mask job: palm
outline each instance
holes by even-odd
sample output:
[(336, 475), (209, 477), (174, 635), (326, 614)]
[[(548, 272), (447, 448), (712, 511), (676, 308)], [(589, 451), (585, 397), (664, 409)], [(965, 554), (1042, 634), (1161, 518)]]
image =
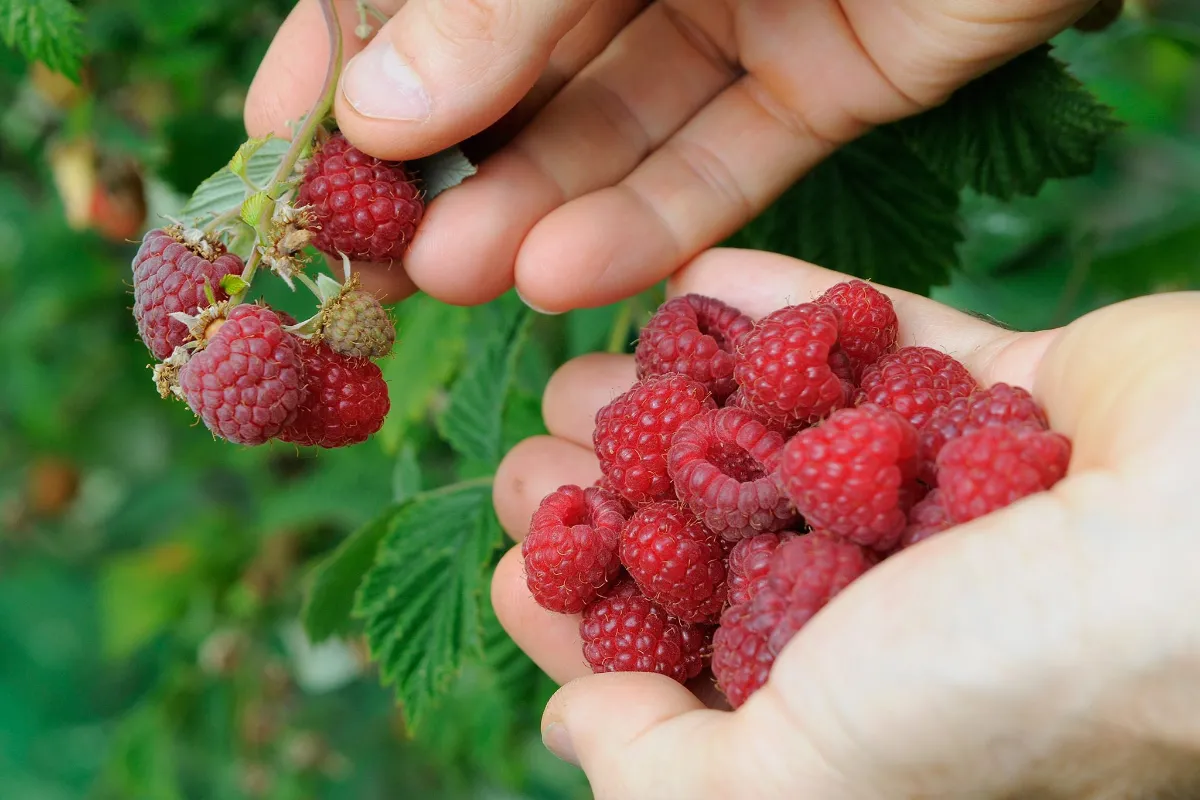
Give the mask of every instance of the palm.
[[(1076, 442), (1071, 475), (1054, 490), (933, 540), (886, 562), (834, 600), (780, 656), (767, 686), (734, 715), (706, 712), (655, 676), (589, 678), (564, 690), (576, 708), (629, 708), (632, 691), (646, 707), (656, 698), (674, 698), (681, 716), (654, 726), (694, 730), (705, 713), (712, 729), (736, 727), (737, 746), (714, 759), (756, 797), (995, 796), (1026, 796), (1044, 784), (1084, 798), (1095, 780), (1128, 797), (1129, 761), (1097, 759), (1093, 732), (1124, 718), (1114, 702), (1114, 675), (1130, 674), (1187, 635), (1187, 613), (1173, 626), (1153, 609), (1197, 606), (1188, 572), (1197, 552), (1186, 522), (1200, 508), (1183, 481), (1171, 481), (1198, 460), (1183, 431), (1200, 436), (1200, 332), (1196, 327), (1200, 297), (1178, 296), (1122, 305), (1066, 329), (1038, 334), (1009, 334), (924, 299), (896, 294), (904, 342), (941, 346), (965, 361), (984, 383), (1003, 381), (1031, 387), (1048, 408), (1053, 424)], [(552, 437), (529, 440), (511, 452), (498, 477), (496, 503), (502, 522), (518, 540), (539, 498), (566, 481), (591, 482), (599, 472), (590, 450), (591, 413), (634, 378), (628, 358), (592, 356), (564, 367), (548, 388), (544, 412)], [(677, 278), (674, 289), (721, 296), (754, 315), (813, 296), (841, 276), (764, 254), (717, 252), (704, 256)], [(564, 682), (589, 674), (580, 657), (576, 620), (540, 611), (525, 591), (519, 554), (515, 548), (498, 569), (493, 596), (498, 613), (515, 639), (555, 678)], [(669, 775), (643, 794), (604, 793), (604, 768), (588, 769), (601, 797), (673, 796)], [(1170, 341), (1153, 371), (1143, 367), (1146, 341)], [(736, 270), (741, 277), (735, 288), (723, 277)]]
[[(417, 286), (446, 301), (469, 304), (490, 300), (515, 284), (527, 300), (550, 311), (606, 303), (628, 296), (664, 278), (693, 256), (738, 229), (832, 150), (875, 125), (913, 113), (940, 101), (969, 79), (1061, 30), (1088, 7), (1086, 0), (938, 0), (804, 0), (659, 0), (574, 0), (564, 31), (539, 39), (531, 52), (513, 55), (494, 41), (537, 12), (516, 13), (505, 0), (466, 4), (478, 13), (454, 18), (455, 3), (426, 5), (415, 0), (397, 14), (396, 37), (430, 27), (435, 38), (404, 43), (408, 51), (444, 47), (443, 60), (457, 64), (473, 54), (487, 63), (508, 58), (503, 82), (480, 86), (476, 76), (447, 72), (441, 98), (447, 121), (391, 125), (359, 116), (343, 97), (336, 108), (339, 123), (355, 143), (380, 157), (407, 158), (449, 146), (489, 126), (516, 105), (500, 128), (516, 137), (484, 163), (479, 177), (435, 200), (401, 271), (366, 270), (369, 285), (399, 296)], [(324, 77), (321, 50), (327, 46), (316, 0), (303, 0), (269, 52), (249, 98), (246, 121), (252, 133), (280, 131), (309, 107)], [(341, 0), (343, 22), (353, 28), (353, 1)], [(375, 3), (389, 13), (401, 7), (399, 0)]]

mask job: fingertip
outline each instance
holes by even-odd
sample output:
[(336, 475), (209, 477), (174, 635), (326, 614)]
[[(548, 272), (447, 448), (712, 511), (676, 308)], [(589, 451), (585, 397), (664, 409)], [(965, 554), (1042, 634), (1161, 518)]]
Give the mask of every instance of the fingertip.
[(591, 447), (596, 413), (616, 397), (633, 386), (636, 381), (636, 366), (632, 356), (606, 353), (591, 353), (564, 363), (551, 377), (543, 395), (543, 416), (548, 430), (555, 435), (574, 442), (583, 447)]
[(537, 436), (524, 440), (513, 447), (500, 463), (494, 478), (493, 501), (495, 510), (502, 526), (515, 541), (523, 540), (528, 531), (531, 518), (541, 501), (560, 486), (572, 484), (587, 487), (600, 477), (600, 470), (594, 452), (567, 441), (550, 436)]
[(582, 644), (579, 634), (580, 616), (555, 613), (542, 608), (534, 600), (527, 586), (520, 545), (512, 548), (503, 556), (494, 573), (491, 588), (491, 600), (498, 619), (505, 630), (514, 641), (547, 675), (560, 684), (592, 672), (582, 655)]

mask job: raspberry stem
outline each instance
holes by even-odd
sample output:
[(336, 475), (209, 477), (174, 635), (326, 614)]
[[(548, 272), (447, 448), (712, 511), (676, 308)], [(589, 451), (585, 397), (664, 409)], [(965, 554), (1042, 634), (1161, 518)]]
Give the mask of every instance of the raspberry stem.
[(632, 298), (621, 302), (611, 328), (606, 350), (609, 353), (619, 354), (624, 353), (628, 342), (628, 337), (632, 322), (636, 302)]
[(231, 306), (242, 303), (262, 261), (263, 251), (271, 245), (269, 239), (278, 199), (270, 197), (271, 189), (287, 182), (291, 177), (299, 160), (311, 147), (320, 127), (332, 109), (341, 68), (343, 52), (343, 44), (337, 12), (332, 0), (321, 0), (320, 4), (326, 20), (330, 43), (330, 58), (324, 87), (318, 101), (305, 118), (304, 122), (296, 133), (288, 150), (268, 183), (268, 199), (262, 211), (256, 228), (257, 242), (242, 274), (247, 287), (230, 299)]

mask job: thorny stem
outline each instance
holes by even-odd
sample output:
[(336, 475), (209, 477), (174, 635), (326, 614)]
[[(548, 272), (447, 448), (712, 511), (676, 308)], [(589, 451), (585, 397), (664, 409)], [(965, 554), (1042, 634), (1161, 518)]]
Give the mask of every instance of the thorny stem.
[[(320, 4), (325, 16), (330, 40), (330, 56), (325, 85), (318, 101), (294, 136), (288, 150), (267, 185), (268, 190), (290, 179), (300, 157), (311, 145), (319, 127), (332, 109), (341, 69), (343, 46), (340, 26), (333, 0), (321, 0)], [(256, 245), (241, 276), (248, 287), (231, 299), (231, 306), (241, 303), (249, 290), (262, 259), (262, 243), (266, 238), (275, 213), (277, 199), (270, 199), (264, 207), (257, 228)]]

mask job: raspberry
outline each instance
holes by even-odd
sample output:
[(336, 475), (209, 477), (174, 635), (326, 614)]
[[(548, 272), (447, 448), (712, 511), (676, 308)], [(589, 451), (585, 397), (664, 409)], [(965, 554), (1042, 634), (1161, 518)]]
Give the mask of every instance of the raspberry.
[(734, 357), (733, 353), (741, 339), (753, 328), (753, 321), (739, 311), (716, 299), (690, 294), (670, 300), (662, 305), (642, 330), (635, 353), (638, 379), (673, 373), (683, 374), (704, 385), (718, 401), (732, 393), (736, 387), (733, 380)]
[(904, 549), (948, 529), (954, 525), (947, 513), (941, 497), (940, 490), (935, 489), (913, 506), (908, 515), (908, 524), (899, 542), (898, 549)]
[(718, 538), (704, 527), (688, 512), (671, 502), (660, 502), (641, 507), (626, 523), (621, 534), (619, 555), (621, 562), (644, 594), (680, 620), (694, 623), (715, 620), (726, 600), (726, 574), (723, 548)]
[(681, 683), (697, 676), (702, 669), (710, 647), (710, 631), (704, 627), (681, 622), (671, 617), (665, 610), (642, 595), (631, 581), (624, 581), (606, 596), (594, 602), (584, 610), (580, 628), (584, 656), (595, 673), (614, 672), (651, 672), (665, 675)]
[(140, 336), (153, 355), (160, 361), (168, 358), (177, 347), (189, 339), (188, 325), (170, 317), (175, 311), (193, 316), (200, 308), (208, 306), (204, 288), (207, 281), (217, 301), (229, 299), (219, 285), (226, 275), (241, 274), (244, 265), (239, 257), (228, 252), (221, 243), (193, 231), (185, 232), (179, 225), (148, 231), (132, 263), (134, 290), (134, 315)]
[(527, 584), (536, 602), (548, 610), (569, 614), (578, 613), (598, 597), (601, 590), (617, 578), (620, 571), (618, 552), (621, 530), (626, 520), (618, 498), (606, 490), (565, 485), (544, 498), (532, 518), (528, 535), (522, 544)]
[(860, 280), (853, 280), (836, 284), (817, 299), (816, 303), (835, 307), (842, 313), (840, 345), (850, 360), (853, 378), (857, 380), (864, 370), (884, 355), (895, 351), (898, 334), (898, 320), (891, 299), (868, 283)]
[(674, 496), (667, 472), (666, 456), (672, 437), (681, 425), (704, 410), (714, 408), (716, 404), (702, 384), (679, 374), (645, 379), (597, 412), (593, 443), (603, 473), (624, 497), (636, 505)]
[(277, 435), (294, 420), (303, 397), (304, 371), (299, 340), (284, 330), (278, 316), (269, 308), (244, 304), (234, 307), (206, 343), (179, 371), (179, 385), (186, 402), (213, 433), (232, 442), (250, 445), (263, 444)]
[(762, 319), (744, 339), (736, 355), (734, 376), (743, 393), (743, 402), (755, 411), (791, 427), (818, 420), (847, 402), (846, 392), (830, 361), (838, 342), (839, 315), (836, 310), (810, 302), (781, 309)]
[(353, 260), (372, 262), (387, 262), (401, 259), (413, 237), (424, 212), (424, 203), (416, 182), (402, 163), (384, 161), (367, 155), (353, 146), (339, 132), (333, 134), (315, 153), (306, 171), (297, 199), (297, 207), (310, 207), (319, 227), (312, 242), (316, 248), (332, 256), (343, 254)]
[(359, 358), (380, 358), (391, 353), (395, 340), (395, 327), (378, 299), (370, 293), (355, 289), (344, 293), (321, 309), (321, 337), (334, 352)]
[(768, 429), (783, 436), (785, 440), (801, 426), (797, 424), (796, 428), (790, 428), (785, 424), (773, 419), (749, 406), (741, 389), (739, 388), (727, 397), (721, 407), (726, 408), (737, 408), (748, 413)]
[(784, 438), (768, 429), (746, 412), (735, 408), (722, 408), (703, 412), (682, 425), (673, 438), (667, 457), (667, 467), (678, 497), (712, 531), (731, 541), (762, 532), (780, 530), (793, 521), (795, 516), (788, 499), (771, 477), (784, 446)]
[(780, 544), (794, 538), (796, 534), (788, 532), (781, 533), (765, 533), (741, 540), (730, 551), (727, 564), (728, 604), (733, 605), (748, 603), (757, 593), (768, 573), (771, 557)]
[(835, 411), (823, 424), (799, 432), (785, 447), (780, 466), (780, 482), (798, 510), (813, 527), (843, 536), (859, 544), (881, 550), (891, 549), (905, 527), (906, 499), (911, 503), (909, 485), (914, 482), (917, 465), (917, 430), (899, 414), (871, 403), (859, 407)]
[(922, 426), (936, 408), (946, 405), (956, 398), (968, 396), (979, 387), (964, 366), (947, 354), (927, 347), (911, 346), (883, 356), (863, 373), (855, 404), (873, 403), (895, 410), (917, 427)]
[(336, 448), (362, 443), (380, 429), (390, 408), (388, 387), (378, 366), (366, 359), (353, 358), (333, 352), (325, 343), (315, 343), (298, 339), (305, 372), (305, 397), (293, 422), (278, 435), (281, 440), (301, 446)]
[(949, 516), (956, 523), (964, 523), (1002, 508), (1028, 495), (1051, 488), (1065, 475), (1071, 455), (1071, 442), (1061, 434), (1024, 425), (1008, 427), (984, 427), (950, 441), (942, 448), (937, 461), (938, 487)]
[(936, 459), (945, 443), (961, 435), (986, 426), (999, 425), (1027, 424), (1045, 430), (1049, 425), (1045, 412), (1026, 390), (999, 382), (988, 389), (978, 391), (966, 397), (957, 398), (933, 412), (920, 430), (921, 479), (931, 486), (936, 483)]
[(877, 563), (866, 549), (840, 538), (820, 533), (814, 533), (792, 539), (780, 545), (771, 556), (767, 577), (760, 582), (758, 591), (749, 602), (731, 606), (723, 614), (713, 642), (712, 669), (719, 686), (734, 708), (741, 706), (751, 694), (765, 683), (775, 659), (797, 632), (838, 593)]

